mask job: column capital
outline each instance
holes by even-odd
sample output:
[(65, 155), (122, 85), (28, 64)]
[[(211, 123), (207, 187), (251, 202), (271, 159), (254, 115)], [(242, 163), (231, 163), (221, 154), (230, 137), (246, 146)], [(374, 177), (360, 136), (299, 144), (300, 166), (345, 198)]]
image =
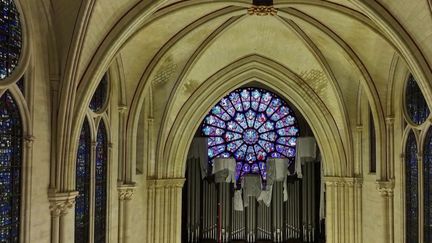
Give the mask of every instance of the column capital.
[(185, 181), (185, 178), (164, 178), (160, 179), (150, 179), (147, 181), (149, 189), (150, 188), (182, 188)]
[(52, 216), (59, 217), (59, 216), (67, 214), (69, 209), (73, 207), (75, 203), (75, 199), (78, 195), (78, 191), (62, 192), (57, 192), (50, 190), (48, 193), (48, 197), (50, 204), (49, 208)]
[(384, 181), (377, 181), (376, 183), (377, 189), (381, 195), (385, 197), (389, 197), (393, 196), (394, 192), (395, 183), (394, 180), (386, 180)]
[(118, 109), (119, 113), (126, 113), (126, 112), (128, 109), (127, 105), (121, 104), (118, 106)]
[(385, 118), (386, 124), (391, 125), (395, 124), (394, 123), (394, 119), (395, 120), (394, 116), (388, 116)]
[(124, 184), (118, 185), (117, 190), (118, 190), (119, 200), (130, 200), (132, 199), (136, 188), (136, 184), (135, 183), (131, 183), (129, 184)]
[(328, 176), (324, 177), (325, 184), (329, 186), (361, 186), (363, 183), (363, 178), (359, 177), (341, 177), (331, 176)]

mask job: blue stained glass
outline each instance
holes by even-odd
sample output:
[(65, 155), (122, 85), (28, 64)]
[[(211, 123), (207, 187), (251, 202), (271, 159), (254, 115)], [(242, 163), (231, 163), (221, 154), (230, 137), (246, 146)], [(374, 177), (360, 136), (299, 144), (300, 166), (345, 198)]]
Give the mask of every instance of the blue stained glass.
[(244, 110), (248, 110), (251, 106), (250, 99), (250, 92), (247, 90), (243, 90), (241, 93), (241, 99), (243, 103), (243, 106)]
[(0, 79), (4, 79), (10, 75), (14, 70), (18, 64), (21, 53), (22, 43), (22, 32), (19, 13), (17, 10), (13, 0), (0, 0), (0, 9), (2, 14), (0, 16)]
[(224, 130), (222, 129), (210, 126), (205, 126), (203, 129), (204, 134), (207, 136), (221, 136), (224, 132)]
[(287, 147), (282, 145), (277, 144), (279, 145), (276, 145), (276, 149), (279, 153), (284, 155), (284, 156), (289, 158), (290, 157), (294, 157), (295, 155), (295, 149), (291, 147)]
[(432, 128), (429, 129), (426, 135), (424, 147), (424, 176), (424, 234), (424, 242), (432, 242), (432, 187), (431, 189), (432, 181)]
[(212, 115), (205, 117), (205, 119), (207, 124), (215, 126), (221, 128), (226, 128), (225, 122), (217, 117)]
[(411, 131), (408, 136), (405, 149), (405, 160), (406, 186), (405, 190), (406, 208), (406, 242), (414, 243), (419, 242), (418, 235), (418, 178), (417, 151), (417, 145), (414, 133)]
[(226, 132), (225, 137), (225, 141), (228, 142), (229, 142), (243, 138), (242, 137), (242, 135), (237, 133), (231, 132), (227, 131), (229, 132)]
[(271, 100), (273, 96), (268, 92), (266, 93), (262, 96), (261, 101), (259, 107), (259, 112), (264, 112), (267, 108), (270, 103)]
[(107, 157), (108, 151), (108, 145), (107, 134), (105, 125), (101, 120), (97, 134), (96, 153), (95, 186), (95, 209), (94, 232), (94, 242), (102, 243), (106, 241), (106, 224), (107, 202), (107, 165), (108, 161)]
[(230, 152), (235, 152), (243, 143), (243, 141), (242, 140), (238, 140), (233, 142), (232, 142), (227, 145), (227, 150)]
[(243, 110), (243, 108), (240, 96), (238, 93), (234, 92), (230, 94), (229, 97), (232, 103), (237, 111), (242, 112)]
[(406, 112), (411, 121), (418, 125), (423, 123), (428, 117), (430, 113), (428, 106), (424, 97), (415, 79), (412, 74), (410, 74), (406, 84), (405, 99)]
[(279, 137), (281, 138), (277, 139), (277, 143), (284, 145), (286, 145), (294, 147), (296, 146), (296, 138), (294, 137)]
[(274, 121), (277, 121), (286, 116), (291, 113), (290, 112), (290, 111), (288, 107), (284, 106), (281, 107), (274, 113), (270, 119)]
[(232, 104), (228, 98), (223, 98), (220, 103), (220, 104), (231, 117), (234, 117), (236, 111), (235, 110), (235, 109)]
[(270, 121), (265, 122), (267, 123), (263, 123), (265, 124), (261, 126), (258, 130), (259, 133), (263, 133), (274, 130), (274, 123)]
[(251, 94), (252, 94), (251, 97), (251, 104), (252, 110), (253, 108), (256, 112), (258, 110), (260, 103), (261, 96), (261, 92), (258, 90), (253, 90)]
[(275, 132), (271, 131), (272, 132), (268, 132), (260, 135), (260, 138), (271, 142), (277, 141), (275, 140), (279, 137), (278, 136)]
[(212, 114), (216, 115), (217, 116), (225, 121), (229, 121), (231, 118), (229, 114), (220, 106), (216, 106), (212, 108)]
[(285, 117), (280, 120), (276, 122), (276, 128), (280, 128), (293, 125), (295, 122), (295, 118), (291, 116), (287, 116)]
[(91, 110), (95, 112), (99, 112), (105, 105), (107, 99), (108, 89), (108, 78), (107, 74), (105, 74), (99, 84), (93, 96), (89, 106)]
[(237, 113), (236, 117), (235, 115), (235, 121), (243, 128), (245, 129), (249, 126), (247, 124), (245, 115), (242, 113)]
[(75, 207), (75, 243), (89, 242), (90, 201), (90, 185), (91, 171), (90, 167), (91, 141), (90, 128), (87, 120), (85, 120), (82, 127), (80, 135), (79, 140), (76, 163), (76, 189), (79, 193), (76, 198)]
[(243, 133), (244, 130), (243, 129), (237, 122), (231, 121), (227, 123), (227, 126), (228, 130), (240, 133)]
[(298, 132), (298, 128), (297, 128), (293, 126), (289, 126), (291, 127), (287, 127), (280, 129), (278, 129), (277, 132), (280, 136), (296, 136)]
[(0, 99), (0, 186), (1, 195), (0, 200), (0, 242), (19, 242), (20, 221), (21, 189), (22, 148), (22, 126), (20, 114), (15, 102), (9, 91), (6, 91)]
[(223, 144), (225, 140), (221, 137), (209, 137), (208, 140), (208, 146), (212, 146), (216, 145)]
[(270, 117), (280, 106), (282, 104), (280, 99), (276, 98), (272, 99), (272, 100), (270, 104), (266, 110), (267, 116), (269, 116)]
[(264, 124), (267, 120), (267, 118), (265, 114), (261, 113), (257, 115), (254, 125), (254, 128), (257, 129), (263, 125), (261, 124)]
[(246, 116), (248, 127), (253, 127), (255, 121), (256, 115), (256, 113), (254, 111), (250, 110), (247, 112), (246, 112), (245, 116)]
[(269, 157), (284, 158), (295, 156), (295, 144), (298, 133), (295, 116), (292, 111), (282, 99), (268, 91), (256, 88), (242, 88), (231, 93), (225, 97), (216, 105), (211, 110), (209, 115), (205, 118), (202, 127), (202, 131), (203, 135), (209, 137), (208, 143), (209, 147), (208, 154), (211, 162), (215, 157), (233, 157), (237, 160), (236, 177), (237, 179), (245, 174), (250, 173), (261, 174), (262, 178), (266, 178), (265, 169), (260, 168), (260, 162), (264, 165)]

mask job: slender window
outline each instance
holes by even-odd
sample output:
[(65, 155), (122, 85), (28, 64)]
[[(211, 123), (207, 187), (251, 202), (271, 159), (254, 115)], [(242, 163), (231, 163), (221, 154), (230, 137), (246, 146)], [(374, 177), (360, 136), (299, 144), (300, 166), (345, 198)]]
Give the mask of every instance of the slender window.
[(432, 242), (432, 187), (431, 189), (432, 181), (432, 130), (430, 127), (426, 136), (424, 147), (424, 205), (424, 242)]
[(19, 242), (20, 222), (21, 188), (22, 149), (22, 126), (21, 119), (17, 105), (8, 90), (0, 99), (0, 185), (0, 190), (1, 194), (0, 199), (0, 242), (10, 242), (12, 243)]
[(374, 123), (373, 117), (371, 112), (370, 111), (369, 120), (369, 126), (370, 132), (369, 130), (370, 146), (370, 172), (372, 173), (376, 173), (376, 137)]
[(414, 123), (418, 125), (422, 124), (426, 120), (430, 113), (429, 109), (422, 93), (417, 83), (412, 74), (410, 74), (406, 85), (405, 100), (406, 112), (410, 120)]
[(106, 102), (107, 97), (108, 85), (108, 79), (107, 74), (105, 74), (99, 84), (93, 96), (89, 106), (91, 110), (95, 112), (99, 112), (104, 106)]
[(10, 75), (13, 71), (17, 65), (20, 57), (21, 52), (22, 40), (22, 34), (19, 14), (13, 1), (14, 0), (0, 0), (0, 8), (1, 12), (0, 19), (0, 79), (4, 79)]
[(86, 118), (83, 124), (79, 140), (79, 144), (76, 163), (76, 189), (79, 193), (76, 199), (75, 212), (75, 243), (85, 243), (89, 241), (89, 230), (90, 208), (90, 192), (91, 164), (90, 160), (91, 154), (91, 139), (89, 123)]
[(288, 158), (293, 162), (296, 152), (295, 148), (297, 136), (299, 131), (294, 113), (283, 100), (276, 95), (264, 89), (252, 88), (243, 88), (234, 91), (220, 101), (217, 105), (213, 107), (209, 115), (205, 118), (202, 128), (203, 135), (208, 137), (208, 154), (211, 164), (216, 157), (231, 157), (235, 158), (237, 162), (236, 175), (237, 179), (247, 173), (261, 174), (262, 179), (266, 180), (266, 174), (265, 163), (268, 158)]
[(417, 146), (416, 139), (414, 134), (411, 130), (406, 143), (405, 154), (405, 162), (406, 184), (406, 223), (406, 242), (413, 243), (419, 242), (418, 239), (418, 176), (417, 153)]
[(97, 136), (96, 154), (95, 187), (95, 213), (94, 230), (95, 242), (100, 243), (106, 242), (106, 214), (107, 212), (106, 208), (107, 196), (107, 155), (107, 134), (105, 126), (103, 121), (101, 121), (98, 129)]

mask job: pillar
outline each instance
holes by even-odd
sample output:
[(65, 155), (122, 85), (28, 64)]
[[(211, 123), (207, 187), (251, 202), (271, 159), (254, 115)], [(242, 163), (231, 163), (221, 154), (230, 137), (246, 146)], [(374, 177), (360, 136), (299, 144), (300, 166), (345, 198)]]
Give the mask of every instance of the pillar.
[(382, 198), (383, 225), (383, 233), (381, 242), (386, 243), (394, 243), (394, 233), (393, 229), (394, 221), (394, 185), (395, 187), (394, 181), (377, 181), (377, 188)]
[(135, 184), (122, 184), (117, 187), (119, 199), (119, 216), (118, 221), (119, 219), (118, 228), (118, 242), (121, 243), (127, 243), (128, 241), (128, 220), (130, 208), (129, 202), (132, 200), (136, 188)]
[(362, 232), (357, 229), (362, 227), (358, 220), (361, 215), (362, 211), (360, 203), (361, 199), (361, 194), (358, 192), (361, 191), (362, 179), (355, 177), (325, 177), (326, 193), (326, 243), (360, 243), (358, 234)]
[(56, 192), (50, 192), (49, 195), (51, 218), (51, 243), (59, 243), (68, 242), (74, 239), (74, 221), (70, 219), (66, 219), (72, 214), (68, 215), (69, 211), (73, 210), (75, 199), (79, 192), (74, 191), (72, 192), (66, 192), (62, 193)]
[(185, 179), (183, 178), (166, 178), (162, 179), (152, 179), (147, 181), (148, 189), (147, 225), (148, 227), (147, 231), (148, 235), (147, 242), (172, 243), (181, 242), (181, 235), (182, 213), (181, 209), (182, 205), (182, 190)]

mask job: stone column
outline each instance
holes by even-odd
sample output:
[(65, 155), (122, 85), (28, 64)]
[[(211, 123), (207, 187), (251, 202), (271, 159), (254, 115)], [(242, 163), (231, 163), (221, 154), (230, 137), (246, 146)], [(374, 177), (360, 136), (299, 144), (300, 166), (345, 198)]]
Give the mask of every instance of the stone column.
[(121, 243), (127, 243), (128, 241), (128, 236), (127, 231), (128, 227), (129, 207), (129, 202), (133, 197), (136, 188), (135, 184), (122, 184), (118, 186), (119, 206), (119, 210), (118, 237), (118, 242)]
[(54, 192), (49, 192), (49, 196), (51, 216), (51, 243), (60, 243), (67, 242), (74, 238), (73, 235), (73, 221), (65, 219), (70, 209), (74, 208), (75, 199), (79, 192), (74, 191), (72, 192), (66, 192), (62, 193)]
[(182, 214), (181, 210), (182, 204), (182, 189), (185, 179), (183, 178), (171, 178), (167, 179), (156, 179), (148, 180), (148, 204), (147, 221), (148, 230), (147, 228), (148, 235), (147, 242), (174, 243), (181, 243), (181, 220)]
[(362, 181), (361, 178), (351, 177), (325, 177), (326, 191), (326, 235), (328, 243), (336, 243), (357, 242), (359, 231), (357, 227), (361, 227), (358, 223), (358, 218), (361, 214), (361, 207), (359, 204), (359, 196), (358, 189), (361, 185)]
[(383, 233), (382, 237), (383, 237), (381, 242), (386, 243), (394, 243), (394, 234), (393, 230), (394, 220), (394, 212), (393, 208), (394, 198), (394, 181), (377, 181), (377, 189), (382, 197), (383, 201), (382, 200), (383, 223)]

